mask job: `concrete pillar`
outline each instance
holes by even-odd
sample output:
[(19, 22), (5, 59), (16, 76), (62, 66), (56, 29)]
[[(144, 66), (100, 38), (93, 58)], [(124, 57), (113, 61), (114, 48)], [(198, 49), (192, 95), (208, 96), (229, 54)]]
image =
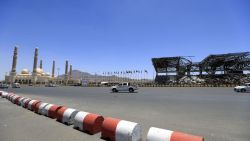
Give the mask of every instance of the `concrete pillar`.
[(42, 60), (40, 60), (40, 69), (44, 68), (43, 67)]
[(72, 65), (70, 65), (70, 79), (72, 79)]
[(54, 75), (55, 73), (55, 61), (53, 61), (52, 70), (52, 77), (56, 76)]

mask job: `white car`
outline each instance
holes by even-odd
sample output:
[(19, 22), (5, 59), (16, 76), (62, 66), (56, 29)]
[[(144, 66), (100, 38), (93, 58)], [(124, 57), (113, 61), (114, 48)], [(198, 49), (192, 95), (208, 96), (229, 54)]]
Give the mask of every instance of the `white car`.
[(131, 93), (135, 91), (136, 90), (138, 90), (137, 86), (133, 86), (128, 82), (123, 82), (125, 83), (121, 83), (117, 85), (111, 87), (111, 91), (113, 92), (126, 91), (130, 92)]
[(18, 83), (13, 83), (12, 86), (12, 88), (21, 88), (21, 85)]
[(246, 84), (239, 86), (235, 87), (234, 90), (236, 92), (250, 92), (250, 83), (246, 83)]

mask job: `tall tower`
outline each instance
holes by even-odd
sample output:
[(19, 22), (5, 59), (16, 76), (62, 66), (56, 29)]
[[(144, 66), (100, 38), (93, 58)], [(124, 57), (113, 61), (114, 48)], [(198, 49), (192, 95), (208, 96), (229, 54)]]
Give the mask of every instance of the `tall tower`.
[(12, 66), (10, 74), (10, 78), (9, 82), (11, 83), (15, 82), (16, 72), (17, 58), (18, 49), (17, 46), (15, 46), (13, 56)]
[(33, 84), (36, 84), (37, 78), (37, 68), (38, 54), (38, 48), (35, 48), (34, 58), (33, 69), (33, 74), (32, 72), (33, 78)]
[(52, 72), (52, 77), (54, 77), (55, 71), (55, 61), (53, 59)]
[(68, 60), (66, 60), (65, 69), (65, 85), (67, 85), (68, 79)]
[(72, 65), (70, 65), (70, 75), (69, 73), (70, 77), (70, 81), (72, 78)]
[(40, 60), (40, 69), (44, 68), (43, 67), (42, 60)]
[(38, 48), (35, 48), (34, 58), (33, 69), (33, 75), (36, 75), (37, 71), (36, 72), (37, 67), (38, 53)]

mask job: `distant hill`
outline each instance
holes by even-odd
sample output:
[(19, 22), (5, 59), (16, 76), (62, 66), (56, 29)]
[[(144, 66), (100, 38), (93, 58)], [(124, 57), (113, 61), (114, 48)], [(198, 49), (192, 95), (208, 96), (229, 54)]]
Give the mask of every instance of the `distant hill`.
[[(75, 79), (80, 79), (85, 76), (86, 77), (93, 77), (95, 76), (87, 72), (83, 72), (79, 70), (72, 70), (72, 78)], [(60, 78), (64, 78), (65, 75), (63, 74), (64, 75), (59, 75)]]
[[(99, 81), (97, 82), (106, 81), (127, 81), (132, 80), (127, 77), (125, 78), (123, 77), (119, 77), (115, 75), (109, 76), (98, 75), (87, 73), (89, 72), (83, 72), (79, 70), (72, 70), (72, 79), (81, 79), (94, 82)], [(64, 75), (59, 75), (59, 78), (64, 78), (65, 75), (63, 74)]]

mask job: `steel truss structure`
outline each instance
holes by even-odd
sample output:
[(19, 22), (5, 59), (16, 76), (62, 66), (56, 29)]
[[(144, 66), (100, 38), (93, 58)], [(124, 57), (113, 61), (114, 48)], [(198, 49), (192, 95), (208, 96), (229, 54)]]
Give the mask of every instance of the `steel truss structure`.
[(200, 62), (192, 62), (192, 60), (189, 55), (188, 57), (182, 56), (170, 57), (156, 58), (152, 58), (152, 62), (156, 72), (156, 76), (155, 79), (156, 83), (165, 83), (163, 84), (174, 82), (178, 83), (180, 79), (181, 78), (185, 76), (190, 76), (194, 74), (194, 73), (200, 77), (201, 78), (205, 78), (207, 83), (208, 82), (214, 83), (214, 81), (210, 81), (208, 80), (215, 79), (225, 79), (225, 77), (230, 77), (235, 78), (239, 76), (244, 76), (244, 71), (250, 71), (250, 52), (237, 52), (239, 53), (217, 54), (209, 55)]

